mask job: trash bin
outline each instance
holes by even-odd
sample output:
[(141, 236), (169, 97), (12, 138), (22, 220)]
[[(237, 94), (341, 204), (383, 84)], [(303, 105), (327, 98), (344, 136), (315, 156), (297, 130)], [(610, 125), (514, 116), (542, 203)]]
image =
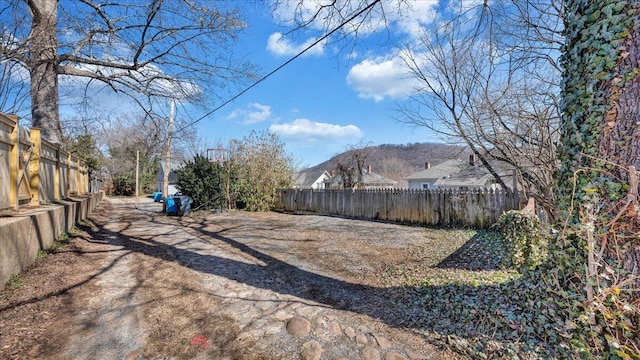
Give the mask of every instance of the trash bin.
[(183, 195), (179, 195), (181, 196), (176, 196), (165, 199), (166, 203), (166, 211), (168, 215), (178, 215), (182, 216), (188, 214), (191, 210), (191, 205), (193, 201), (191, 197)]
[(153, 198), (154, 202), (160, 202), (162, 199), (162, 192), (154, 192), (153, 194)]
[(176, 203), (175, 198), (171, 197), (169, 197), (165, 199), (166, 204), (166, 208), (167, 214), (172, 215), (170, 214), (178, 215), (179, 207), (180, 206)]

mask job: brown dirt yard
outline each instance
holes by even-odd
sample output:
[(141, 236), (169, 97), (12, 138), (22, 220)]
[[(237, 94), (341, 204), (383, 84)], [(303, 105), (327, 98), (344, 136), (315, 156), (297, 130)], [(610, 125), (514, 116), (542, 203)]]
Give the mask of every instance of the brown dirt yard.
[(404, 300), (427, 273), (431, 284), (442, 279), (465, 282), (472, 272), (492, 281), (501, 275), (472, 243), (473, 230), (440, 230), (320, 216), (232, 211), (220, 214), (200, 213), (180, 218), (163, 215), (160, 204), (147, 199), (109, 198), (102, 202), (89, 220), (83, 222), (64, 244), (45, 252), (31, 269), (12, 280), (0, 294), (0, 359), (312, 359), (458, 359), (462, 357), (414, 325), (420, 306)]

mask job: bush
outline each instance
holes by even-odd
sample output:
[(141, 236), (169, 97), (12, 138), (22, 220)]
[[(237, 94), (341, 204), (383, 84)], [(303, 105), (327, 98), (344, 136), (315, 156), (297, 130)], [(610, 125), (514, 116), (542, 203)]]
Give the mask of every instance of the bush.
[(131, 196), (135, 194), (135, 179), (128, 177), (122, 176), (118, 176), (112, 179), (112, 195), (121, 196)]
[(192, 208), (196, 209), (212, 209), (220, 206), (222, 199), (220, 195), (220, 176), (222, 169), (218, 168), (220, 165), (210, 162), (204, 155), (196, 155), (193, 161), (187, 161), (182, 168), (176, 170), (177, 180), (176, 186), (181, 193), (190, 196), (193, 200)]
[(252, 132), (249, 136), (240, 141), (234, 143), (231, 149), (231, 158), (228, 164), (232, 177), (229, 196), (235, 205), (250, 211), (269, 211), (274, 207), (278, 198), (279, 189), (290, 187), (293, 174), (292, 157), (285, 152), (284, 145), (275, 134), (268, 132), (258, 133)]
[(507, 253), (505, 259), (507, 262), (506, 266), (515, 268), (521, 271), (525, 269), (531, 270), (539, 265), (547, 258), (548, 250), (549, 237), (541, 232), (539, 219), (534, 215), (529, 215), (517, 210), (512, 210), (503, 214), (494, 226), (504, 239), (505, 249)]

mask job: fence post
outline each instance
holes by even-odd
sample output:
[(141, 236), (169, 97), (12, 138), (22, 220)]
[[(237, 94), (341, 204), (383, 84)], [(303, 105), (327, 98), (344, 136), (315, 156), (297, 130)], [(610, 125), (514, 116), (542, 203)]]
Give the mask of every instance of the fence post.
[(56, 162), (55, 160), (54, 175), (54, 180), (53, 178), (54, 186), (54, 199), (57, 201), (61, 199), (60, 188), (60, 175), (61, 177), (60, 170), (60, 145), (58, 144), (56, 149), (55, 152)]
[(67, 154), (66, 180), (65, 189), (65, 197), (69, 198), (71, 194), (71, 166), (72, 168), (71, 159), (71, 154), (69, 151)]
[(41, 133), (39, 128), (33, 128), (33, 126), (30, 130), (30, 140), (32, 143), (33, 148), (31, 157), (29, 161), (29, 186), (32, 192), (31, 196), (30, 205), (38, 205), (40, 197), (40, 167), (41, 145)]
[(11, 144), (10, 157), (9, 161), (10, 165), (9, 171), (10, 183), (10, 202), (17, 211), (19, 207), (19, 169), (20, 155), (19, 132), (19, 118), (16, 116), (11, 116), (7, 115), (7, 117), (14, 122), (10, 135), (9, 135)]

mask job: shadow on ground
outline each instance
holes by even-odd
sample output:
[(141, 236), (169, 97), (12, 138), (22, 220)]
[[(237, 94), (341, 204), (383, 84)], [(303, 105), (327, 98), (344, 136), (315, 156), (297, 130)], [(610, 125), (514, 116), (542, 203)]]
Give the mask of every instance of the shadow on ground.
[[(444, 342), (451, 340), (451, 336), (469, 339), (487, 339), (511, 341), (532, 341), (543, 344), (542, 339), (526, 339), (520, 329), (528, 325), (516, 322), (514, 314), (524, 311), (517, 305), (525, 302), (524, 295), (514, 293), (515, 283), (486, 286), (458, 285), (411, 287), (376, 287), (349, 282), (308, 271), (276, 258), (245, 244), (240, 240), (228, 235), (230, 229), (215, 231), (208, 230), (205, 222), (184, 221), (176, 217), (168, 217), (148, 205), (122, 204), (102, 204), (105, 211), (128, 211), (122, 232), (111, 231), (100, 221), (91, 220), (81, 227), (95, 240), (112, 242), (117, 238), (117, 244), (123, 246), (126, 250), (168, 261), (174, 260), (183, 266), (201, 273), (217, 275), (255, 287), (293, 296), (329, 307), (341, 309), (372, 317), (392, 327), (421, 331), (433, 339)], [(180, 248), (178, 243), (171, 245), (161, 238), (173, 234), (149, 235), (137, 237), (124, 235), (138, 221), (145, 221), (152, 226), (174, 225), (176, 232), (186, 231), (192, 236), (182, 241), (205, 241), (213, 245), (230, 247), (246, 257), (254, 259), (253, 263), (200, 253)], [(498, 266), (482, 256), (483, 245), (478, 238), (474, 238), (437, 266), (443, 268), (458, 268), (472, 270), (486, 270)], [(506, 333), (499, 331), (508, 320), (513, 331)]]

